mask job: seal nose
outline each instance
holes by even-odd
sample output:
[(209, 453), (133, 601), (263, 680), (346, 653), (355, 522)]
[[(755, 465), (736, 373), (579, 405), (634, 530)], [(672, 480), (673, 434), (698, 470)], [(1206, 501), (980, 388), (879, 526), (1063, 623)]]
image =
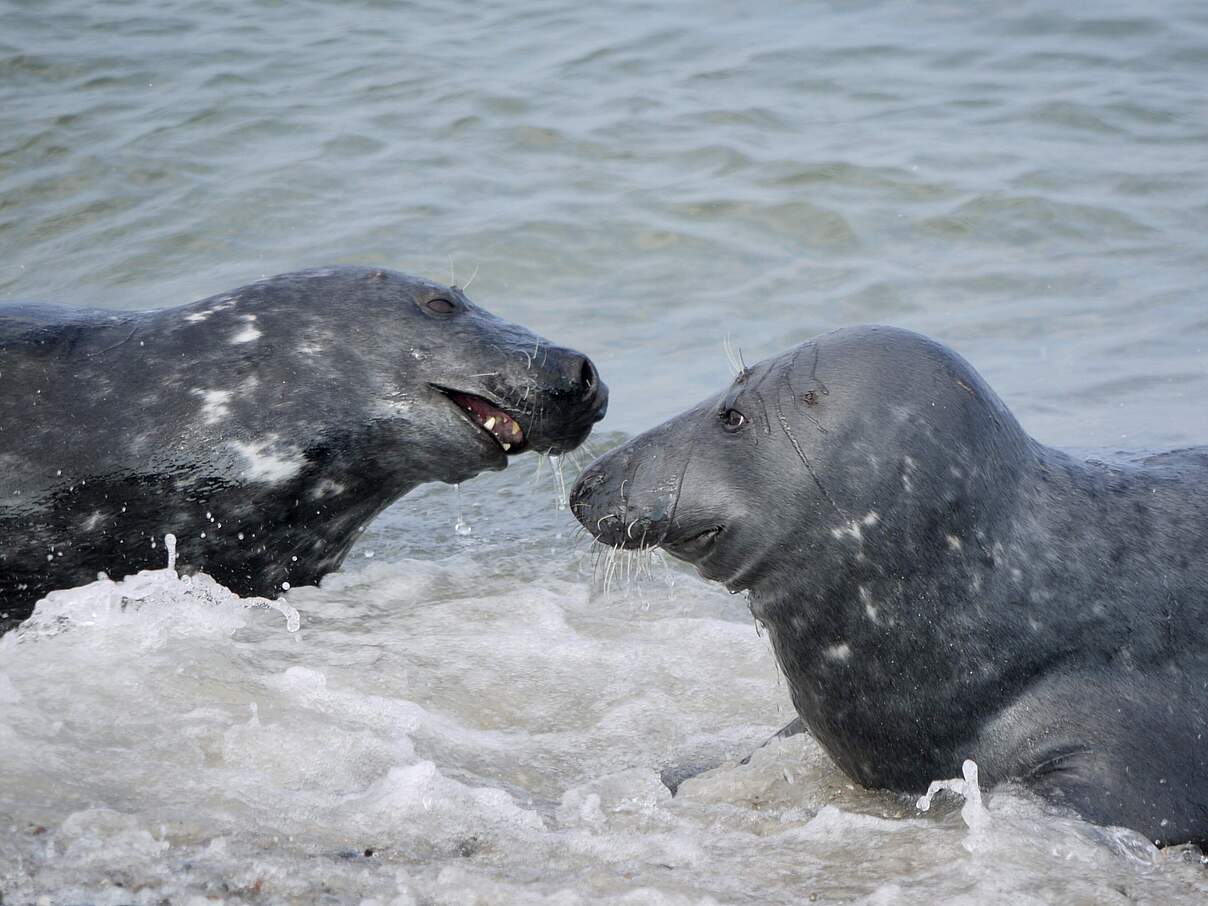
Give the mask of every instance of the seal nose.
[(593, 362), (586, 356), (572, 350), (559, 349), (554, 366), (563, 389), (561, 394), (576, 403), (582, 403), (591, 406), (591, 423), (600, 421), (604, 416), (607, 408), (608, 392)]
[(588, 357), (573, 350), (557, 348), (551, 351), (553, 355), (552, 369), (557, 376), (563, 393), (578, 400), (589, 400), (600, 388), (600, 379), (594, 365)]
[(568, 504), (571, 512), (586, 529), (601, 542), (614, 546), (622, 545), (624, 524), (622, 512), (624, 508), (623, 501), (618, 500), (608, 473), (594, 464), (580, 475), (569, 496)]

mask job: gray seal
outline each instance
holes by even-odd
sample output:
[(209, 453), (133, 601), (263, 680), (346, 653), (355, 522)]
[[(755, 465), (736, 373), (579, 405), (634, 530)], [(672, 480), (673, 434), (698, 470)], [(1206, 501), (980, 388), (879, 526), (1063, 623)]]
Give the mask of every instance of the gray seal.
[(387, 505), (425, 481), (462, 482), (485, 470), (502, 470), (510, 458), (528, 450), (556, 453), (576, 448), (606, 411), (607, 391), (588, 357), (561, 348), (472, 304), (461, 290), (387, 270), (345, 266), (283, 274), (181, 307), (145, 312), (94, 311), (45, 306), (0, 306), (0, 601), (0, 623), (15, 624), (49, 591), (93, 581), (101, 571), (114, 578), (164, 564), (163, 537), (170, 532), (178, 537), (178, 563), (184, 572), (203, 570), (241, 595), (277, 596), (286, 587), (312, 584), (339, 565), (359, 532)]
[(1034, 441), (972, 367), (945, 346), (911, 332), (864, 326), (830, 333), (744, 371), (721, 393), (605, 455), (583, 472), (571, 496), (573, 513), (602, 542), (624, 548), (659, 546), (734, 592), (747, 591), (753, 616), (767, 628), (800, 720), (845, 774), (865, 787), (918, 794), (934, 779), (959, 776), (963, 759), (973, 758), (990, 784), (1014, 779), (1095, 823), (1131, 827), (1162, 845), (1208, 838), (1208, 447), (1094, 462), (1065, 454)]

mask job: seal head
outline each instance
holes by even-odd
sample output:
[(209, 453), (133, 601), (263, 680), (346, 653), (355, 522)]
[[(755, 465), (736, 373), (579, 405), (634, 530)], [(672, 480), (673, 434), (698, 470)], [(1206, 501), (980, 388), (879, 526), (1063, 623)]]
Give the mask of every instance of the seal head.
[(899, 329), (875, 327), (837, 331), (741, 372), (729, 388), (606, 455), (584, 472), (571, 495), (575, 514), (604, 543), (629, 549), (657, 545), (733, 591), (780, 588), (786, 571), (811, 564), (799, 581), (819, 580), (845, 565), (851, 548), (833, 543), (842, 539), (860, 540), (874, 525), (885, 538), (904, 538), (927, 518), (963, 533), (995, 519), (1028, 458), (1031, 442), (1005, 407), (965, 361), (935, 342)]

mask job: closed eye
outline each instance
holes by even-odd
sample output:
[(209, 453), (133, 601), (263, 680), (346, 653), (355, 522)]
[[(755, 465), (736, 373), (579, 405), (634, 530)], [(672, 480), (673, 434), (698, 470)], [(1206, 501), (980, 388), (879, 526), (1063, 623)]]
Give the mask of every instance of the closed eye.
[(441, 297), (437, 297), (427, 300), (424, 304), (426, 308), (434, 314), (443, 315), (448, 315), (453, 313), (457, 309), (455, 303), (447, 299)]

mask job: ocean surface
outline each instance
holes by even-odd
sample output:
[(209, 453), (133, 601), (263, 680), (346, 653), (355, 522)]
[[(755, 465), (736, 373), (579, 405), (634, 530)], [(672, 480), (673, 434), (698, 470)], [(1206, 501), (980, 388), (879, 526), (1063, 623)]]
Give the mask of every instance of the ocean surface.
[[(589, 443), (597, 453), (708, 395), (728, 380), (727, 340), (751, 363), (832, 327), (869, 321), (901, 325), (941, 338), (973, 362), (1040, 441), (1078, 450), (1157, 449), (1208, 442), (1208, 11), (1201, 2), (603, 2), (89, 2), (0, 0), (0, 297), (138, 310), (180, 304), (282, 271), (333, 263), (377, 264), (465, 285), (482, 306), (593, 356), (612, 392), (611, 412)], [(577, 532), (560, 490), (579, 466), (527, 457), (460, 487), (426, 486), (386, 511), (322, 587), (291, 590), (282, 611), (248, 606), (217, 588), (161, 570), (119, 590), (102, 584), (53, 596), (28, 628), (0, 640), (0, 889), (3, 903), (538, 903), (1199, 904), (1208, 900), (1208, 872), (1196, 850), (1158, 850), (1131, 832), (1090, 827), (1011, 788), (986, 792), (982, 807), (948, 794), (923, 813), (911, 799), (855, 788), (807, 738), (784, 740), (741, 759), (794, 715), (766, 639), (758, 635), (745, 603), (657, 556), (607, 559)], [(717, 764), (672, 798), (658, 780), (664, 767)]]

